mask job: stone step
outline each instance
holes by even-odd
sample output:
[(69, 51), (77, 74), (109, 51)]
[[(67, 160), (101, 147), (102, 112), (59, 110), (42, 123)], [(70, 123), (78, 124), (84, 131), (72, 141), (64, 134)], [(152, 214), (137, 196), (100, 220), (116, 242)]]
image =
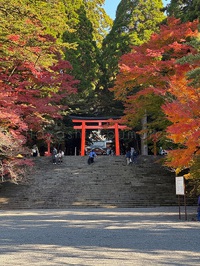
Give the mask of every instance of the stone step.
[(55, 165), (52, 164), (51, 158), (45, 157), (34, 158), (35, 165), (27, 175), (25, 181), (21, 184), (17, 185), (9, 183), (2, 184), (0, 191), (0, 209), (7, 209), (40, 208), (63, 208), (104, 207), (112, 208), (116, 207), (127, 208), (131, 207), (160, 206), (168, 206), (177, 205), (177, 199), (175, 193), (175, 182), (174, 174), (169, 171), (158, 162), (159, 157), (149, 156), (139, 156), (136, 164), (126, 165), (124, 156), (99, 156), (92, 165), (87, 165), (87, 157), (73, 156), (65, 156), (63, 163)]

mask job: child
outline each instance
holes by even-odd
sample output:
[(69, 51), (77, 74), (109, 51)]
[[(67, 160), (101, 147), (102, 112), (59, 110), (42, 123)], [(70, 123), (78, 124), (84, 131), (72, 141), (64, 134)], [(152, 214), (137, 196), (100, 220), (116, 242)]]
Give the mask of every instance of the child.
[(64, 152), (61, 150), (60, 149), (57, 155), (58, 163), (59, 164), (63, 162)]

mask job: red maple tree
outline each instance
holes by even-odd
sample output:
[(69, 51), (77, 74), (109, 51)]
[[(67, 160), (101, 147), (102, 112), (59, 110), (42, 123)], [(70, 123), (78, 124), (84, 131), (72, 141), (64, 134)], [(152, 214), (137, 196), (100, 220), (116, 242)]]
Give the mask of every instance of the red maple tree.
[(53, 36), (45, 33), (45, 27), (42, 26), (43, 23), (30, 14), (30, 19), (26, 22), (31, 25), (29, 30), (23, 29), (21, 32), (16, 33), (12, 31), (16, 27), (5, 28), (6, 33), (2, 37), (2, 41), (0, 45), (1, 50), (0, 69), (0, 132), (1, 138), (0, 145), (1, 163), (0, 170), (2, 177), (7, 177), (16, 181), (21, 175), (21, 168), (16, 166), (22, 162), (16, 157), (19, 153), (23, 154), (27, 153), (25, 145), (26, 141), (25, 134), (26, 130), (43, 130), (45, 124), (48, 124), (50, 120), (62, 117), (62, 111), (67, 109), (66, 100), (69, 95), (76, 92), (76, 84), (79, 82), (70, 75), (71, 67), (70, 63), (62, 59), (61, 53), (62, 53), (61, 47)]
[[(175, 168), (182, 168), (187, 167), (192, 163), (194, 154), (198, 153), (199, 139), (199, 90), (190, 86), (189, 82), (186, 78), (186, 73), (198, 66), (196, 64), (191, 65), (187, 62), (181, 65), (176, 60), (190, 54), (196, 54), (197, 50), (192, 47), (188, 42), (194, 37), (198, 36), (198, 21), (182, 23), (178, 19), (172, 18), (168, 18), (167, 24), (160, 27), (160, 32), (152, 35), (150, 41), (138, 47), (133, 47), (132, 52), (121, 57), (120, 64), (120, 71), (113, 89), (116, 99), (122, 100), (125, 105), (125, 115), (122, 120), (131, 126), (135, 126), (145, 113), (151, 117), (153, 129), (155, 130), (159, 128), (164, 131), (167, 126), (167, 137), (179, 145), (179, 149), (170, 152), (167, 164)], [(163, 125), (163, 121), (167, 118), (168, 122)]]

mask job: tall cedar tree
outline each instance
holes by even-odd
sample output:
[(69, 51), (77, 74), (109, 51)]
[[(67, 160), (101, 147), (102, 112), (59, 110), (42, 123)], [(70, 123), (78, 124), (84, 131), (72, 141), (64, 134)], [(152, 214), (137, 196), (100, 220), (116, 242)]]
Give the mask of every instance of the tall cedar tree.
[(106, 13), (103, 7), (103, 5), (105, 2), (105, 0), (83, 0), (83, 4), (86, 11), (87, 17), (90, 21), (92, 23), (93, 31), (93, 39), (96, 43), (98, 48), (101, 48), (102, 42), (112, 27), (113, 21)]
[[(109, 90), (110, 87), (113, 87), (116, 76), (118, 72), (118, 63), (121, 56), (131, 51), (131, 45), (140, 45), (148, 41), (152, 33), (158, 31), (160, 23), (164, 20), (165, 17), (162, 9), (163, 5), (161, 0), (152, 1), (150, 0), (145, 1), (143, 0), (121, 0), (117, 8), (116, 17), (114, 21), (113, 26), (110, 32), (106, 37), (103, 42), (102, 49), (102, 73), (101, 80), (98, 86), (100, 94), (103, 100), (102, 104), (106, 110), (109, 110), (117, 114), (122, 114), (122, 106), (117, 102), (113, 102), (113, 94)], [(118, 109), (120, 106), (120, 110)]]
[(102, 41), (105, 37), (109, 31), (112, 25), (112, 20), (106, 13), (103, 7), (105, 0), (63, 0), (61, 1), (65, 4), (66, 10), (66, 16), (68, 21), (66, 25), (70, 26), (70, 29), (77, 28), (77, 24), (79, 23), (79, 11), (82, 6), (84, 10), (85, 10), (87, 18), (92, 24), (93, 30), (93, 39), (97, 44), (98, 47), (101, 47)]
[(63, 39), (68, 42), (75, 43), (77, 45), (75, 49), (67, 50), (65, 56), (66, 60), (70, 61), (73, 67), (72, 74), (81, 82), (78, 86), (78, 94), (72, 97), (70, 107), (73, 113), (77, 113), (86, 115), (92, 111), (95, 107), (95, 87), (98, 81), (98, 71), (99, 67), (97, 59), (98, 57), (98, 49), (94, 40), (93, 42), (93, 28), (91, 22), (87, 18), (86, 13), (82, 5), (77, 12), (79, 15), (78, 19), (78, 23), (75, 27), (75, 31), (71, 33), (67, 32), (63, 35)]
[(198, 33), (197, 28), (198, 22), (180, 24), (180, 21), (173, 18), (168, 18), (168, 24), (161, 26), (159, 34), (153, 34), (149, 42), (139, 47), (133, 48), (132, 52), (126, 55), (122, 56), (120, 66), (120, 72), (113, 90), (117, 99), (123, 100), (126, 106), (126, 114), (124, 118), (126, 122), (131, 125), (142, 117), (144, 110), (147, 110), (148, 114), (156, 125), (155, 130), (162, 127), (161, 122), (164, 114), (172, 125), (167, 127), (167, 137), (173, 140), (176, 144), (180, 145), (180, 150), (171, 152), (170, 156), (172, 159), (167, 163), (176, 169), (179, 165), (180, 168), (186, 167), (193, 162), (193, 155), (196, 154), (199, 141), (199, 131), (197, 130), (199, 126), (199, 89), (188, 85), (185, 79), (185, 75), (189, 71), (195, 70), (197, 66), (198, 61), (192, 65), (186, 62), (181, 65), (177, 63), (177, 60), (187, 55), (197, 54), (197, 50), (187, 43), (192, 37), (196, 37)]

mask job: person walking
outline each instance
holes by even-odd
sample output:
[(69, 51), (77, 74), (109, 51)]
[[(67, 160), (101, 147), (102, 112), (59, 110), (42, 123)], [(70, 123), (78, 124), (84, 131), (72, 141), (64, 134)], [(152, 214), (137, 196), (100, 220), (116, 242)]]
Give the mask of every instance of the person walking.
[(128, 165), (132, 162), (131, 159), (131, 151), (129, 150), (127, 150), (125, 155), (126, 161), (127, 166)]
[(94, 150), (92, 149), (89, 154), (88, 162), (89, 166), (91, 163), (94, 163), (94, 158), (97, 157), (97, 156)]

